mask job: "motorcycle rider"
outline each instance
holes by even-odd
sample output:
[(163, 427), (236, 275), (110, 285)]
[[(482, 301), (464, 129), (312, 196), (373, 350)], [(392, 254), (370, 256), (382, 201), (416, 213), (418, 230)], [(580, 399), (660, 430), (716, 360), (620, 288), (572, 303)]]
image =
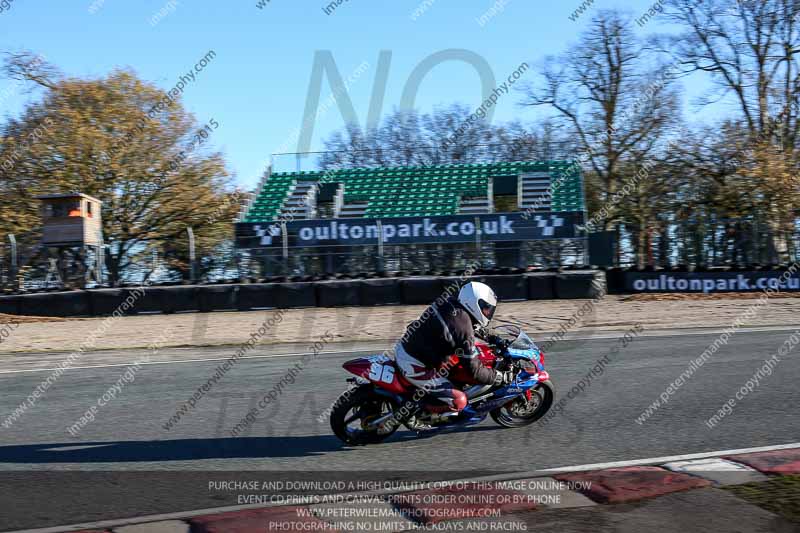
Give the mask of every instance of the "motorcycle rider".
[(447, 378), (447, 369), (453, 355), (468, 360), (471, 373), (477, 383), (497, 385), (511, 383), (514, 378), (512, 371), (503, 372), (485, 367), (479, 359), (475, 343), (475, 330), (485, 328), (491, 320), (497, 307), (497, 298), (490, 286), (477, 282), (469, 282), (461, 288), (456, 298), (438, 299), (415, 322), (411, 323), (395, 347), (396, 361), (405, 378), (412, 384), (426, 391), (429, 397), (439, 401), (442, 405), (426, 405), (426, 409), (432, 413), (458, 412), (465, 408), (468, 400), (465, 393), (454, 386)]

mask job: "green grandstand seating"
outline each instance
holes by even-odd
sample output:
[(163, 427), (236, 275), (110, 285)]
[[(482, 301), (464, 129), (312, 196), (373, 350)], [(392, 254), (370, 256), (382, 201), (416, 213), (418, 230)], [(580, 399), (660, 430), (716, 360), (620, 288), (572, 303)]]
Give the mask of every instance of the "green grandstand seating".
[[(245, 218), (245, 222), (270, 222), (277, 217), (294, 184), (299, 180), (335, 182), (344, 184), (344, 198), (346, 202), (360, 201), (367, 202), (366, 217), (382, 217), (420, 215), (448, 215), (457, 214), (462, 197), (486, 196), (489, 180), (494, 177), (515, 176), (522, 172), (550, 172), (555, 179), (571, 164), (567, 161), (537, 162), (516, 162), (464, 165), (447, 165), (420, 167), (378, 168), (358, 168), (330, 171), (273, 173), (259, 192)], [(581, 173), (571, 168), (561, 185), (553, 181), (551, 204), (553, 210), (580, 211), (584, 210)]]

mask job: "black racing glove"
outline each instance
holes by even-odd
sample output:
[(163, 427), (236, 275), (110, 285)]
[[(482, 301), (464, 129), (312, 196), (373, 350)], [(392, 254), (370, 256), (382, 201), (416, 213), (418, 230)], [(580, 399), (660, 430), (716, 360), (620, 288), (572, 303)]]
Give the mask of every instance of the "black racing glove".
[(503, 346), (503, 340), (500, 336), (489, 334), (486, 340), (492, 345), (499, 346)]
[(502, 345), (502, 338), (496, 335), (490, 333), (488, 329), (483, 327), (476, 327), (475, 332), (475, 336), (487, 342), (491, 345)]

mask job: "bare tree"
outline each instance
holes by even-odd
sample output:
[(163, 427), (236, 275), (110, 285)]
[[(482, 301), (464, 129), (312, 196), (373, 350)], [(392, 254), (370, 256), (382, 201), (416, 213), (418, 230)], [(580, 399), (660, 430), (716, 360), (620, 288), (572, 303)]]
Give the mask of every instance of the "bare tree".
[(794, 206), (800, 189), (798, 147), (800, 80), (800, 26), (798, 22), (800, 3), (796, 0), (742, 0), (738, 2), (719, 0), (670, 0), (671, 18), (686, 29), (683, 33), (665, 40), (682, 60), (687, 70), (709, 73), (718, 87), (712, 97), (733, 102), (738, 110), (737, 125), (745, 134), (747, 142), (737, 144), (737, 167), (733, 174), (744, 178), (752, 199), (752, 210), (768, 217), (769, 230), (773, 237), (772, 245), (779, 261), (789, 261), (790, 244), (786, 235), (793, 232), (797, 215)]
[(424, 166), (428, 165), (552, 159), (571, 152), (563, 147), (564, 141), (552, 124), (546, 122), (538, 127), (526, 128), (521, 122), (493, 125), (481, 120), (474, 121), (470, 127), (457, 134), (473, 112), (465, 105), (454, 104), (450, 106), (435, 109), (430, 113), (422, 114), (418, 112), (396, 111), (385, 118), (377, 129), (365, 133), (356, 125), (348, 125), (343, 130), (333, 133), (325, 142), (325, 152), (319, 162), (324, 169), (338, 165), (345, 166)]
[(800, 64), (797, 57), (800, 52), (800, 26), (797, 19), (800, 14), (800, 2), (794, 0), (669, 0), (671, 19), (685, 28), (684, 32), (665, 39), (669, 49), (681, 60), (687, 71), (699, 71), (709, 73), (717, 85), (718, 91), (713, 95), (715, 99), (731, 97), (739, 109), (744, 124), (753, 139), (776, 136), (787, 151), (794, 151), (798, 134), (798, 97), (800, 93)]
[(547, 57), (540, 72), (542, 81), (528, 86), (523, 104), (531, 106), (545, 106), (553, 110), (556, 118), (575, 139), (580, 153), (579, 159), (588, 167), (589, 209), (603, 214), (600, 227), (610, 229), (623, 218), (623, 203), (616, 201), (616, 194), (635, 170), (634, 162), (641, 162), (655, 155), (659, 146), (679, 117), (677, 94), (671, 84), (673, 76), (668, 66), (657, 64), (657, 59), (633, 33), (631, 19), (617, 11), (600, 11), (593, 19), (589, 28), (563, 57)]

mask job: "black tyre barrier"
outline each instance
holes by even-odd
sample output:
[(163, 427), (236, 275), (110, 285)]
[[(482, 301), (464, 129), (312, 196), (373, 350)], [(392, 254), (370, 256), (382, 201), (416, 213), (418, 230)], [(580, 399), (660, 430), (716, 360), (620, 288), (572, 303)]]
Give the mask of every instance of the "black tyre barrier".
[(411, 305), (421, 305), (430, 304), (442, 295), (448, 282), (441, 278), (409, 278), (400, 281), (401, 286), (403, 303)]
[(142, 296), (143, 289), (100, 289), (88, 291), (91, 315), (96, 316), (108, 316), (119, 310), (121, 314), (130, 315), (136, 313), (136, 305), (138, 301)]
[(313, 307), (317, 306), (316, 293), (314, 283), (306, 282), (298, 283), (284, 283), (276, 285), (276, 307), (281, 309), (294, 308)]
[(272, 308), (278, 307), (277, 288), (280, 284), (265, 283), (263, 284), (244, 284), (238, 286), (238, 293), (236, 297), (236, 308), (241, 311), (246, 311), (255, 309)]
[(528, 286), (527, 279), (521, 275), (488, 275), (473, 279), (475, 281), (479, 281), (486, 284), (492, 288), (500, 301), (523, 301), (528, 299)]
[[(425, 277), (421, 278), (393, 278), (307, 282), (198, 286), (187, 286), (107, 289), (0, 296), (0, 313), (46, 316), (108, 316), (117, 311), (125, 315), (155, 312), (168, 313), (192, 311), (221, 311), (235, 309), (246, 311), (256, 309), (285, 308), (393, 305), (399, 304), (426, 305), (447, 294), (456, 295), (460, 287), (466, 280), (460, 277)], [(477, 275), (468, 279), (489, 284), (497, 293), (501, 301), (550, 299), (557, 298), (592, 298), (604, 292), (605, 277), (601, 271), (574, 271), (557, 274), (548, 272), (505, 275)]]
[(0, 296), (0, 314), (16, 315), (20, 314), (20, 302), (21, 298), (14, 296)]
[(400, 280), (402, 296), (402, 303), (412, 305), (420, 305), (429, 304), (442, 294), (442, 284), (440, 279), (436, 278), (421, 278), (412, 278)]
[(370, 279), (359, 282), (359, 296), (360, 304), (364, 306), (393, 305), (401, 304), (403, 300), (401, 285), (397, 280), (391, 279)]
[(127, 293), (129, 297), (132, 295), (136, 296), (136, 301), (130, 312), (132, 314), (146, 314), (160, 311), (166, 314), (172, 313), (170, 304), (165, 289), (161, 289), (154, 287), (142, 287), (139, 292), (134, 292), (136, 289), (127, 289)]
[(461, 287), (470, 280), (462, 276), (449, 276), (439, 278), (441, 283), (441, 289), (436, 298), (442, 297), (444, 298), (453, 297), (457, 297)]
[(555, 298), (555, 289), (556, 275), (553, 273), (531, 273), (523, 275), (527, 281), (528, 295), (528, 300), (546, 300)]
[[(167, 299), (166, 306), (171, 312), (188, 312), (200, 310), (198, 288), (197, 286), (180, 286), (176, 287), (167, 287), (159, 289), (165, 291), (165, 298)], [(153, 310), (158, 312), (158, 309)]]
[(556, 274), (555, 287), (555, 297), (559, 299), (592, 299), (602, 294), (605, 287), (605, 281), (603, 273), (598, 271), (575, 271), (573, 272)]
[(360, 306), (360, 281), (347, 280), (349, 281), (332, 281), (318, 282), (314, 283), (316, 293), (317, 305), (321, 307), (335, 307), (356, 306)]
[(64, 292), (33, 294), (28, 295), (20, 299), (19, 311), (20, 315), (31, 316), (74, 317), (91, 315), (89, 300), (88, 294), (84, 291), (71, 291)]
[(144, 293), (137, 301), (134, 307), (134, 313), (160, 313), (171, 314), (177, 312), (197, 311), (199, 308), (197, 294), (197, 288), (193, 286), (172, 286), (170, 287), (148, 287), (144, 288)]
[(605, 271), (606, 282), (607, 286), (607, 292), (610, 294), (617, 294), (625, 292), (625, 274), (623, 270), (619, 269), (610, 269)]
[(237, 310), (238, 293), (240, 289), (238, 285), (221, 285), (217, 286), (197, 286), (198, 311), (202, 312)]

